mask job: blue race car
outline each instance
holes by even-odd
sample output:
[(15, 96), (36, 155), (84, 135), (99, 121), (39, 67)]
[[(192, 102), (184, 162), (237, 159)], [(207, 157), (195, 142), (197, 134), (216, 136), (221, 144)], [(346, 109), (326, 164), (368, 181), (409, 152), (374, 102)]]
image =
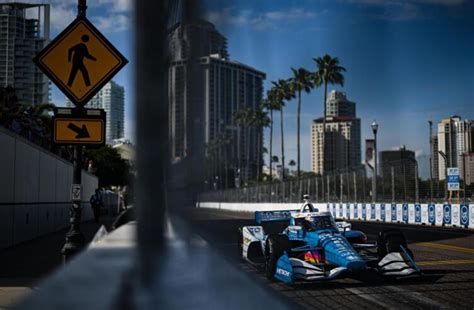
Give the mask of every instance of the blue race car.
[[(294, 210), (282, 211), (263, 211), (254, 213), (258, 226), (246, 226), (239, 228), (239, 254), (250, 263), (264, 265), (266, 274), (269, 279), (276, 279), (289, 284), (299, 280), (313, 281), (334, 279), (352, 273), (364, 272), (371, 269), (384, 275), (398, 277), (414, 275), (419, 275), (420, 271), (413, 258), (413, 254), (408, 248), (405, 238), (399, 230), (390, 230), (379, 233), (377, 243), (371, 244), (366, 243), (367, 239), (364, 233), (351, 229), (350, 223), (342, 222), (335, 222), (330, 212), (318, 212), (305, 194), (305, 199), (299, 211)], [(262, 225), (265, 223), (286, 221), (290, 223), (281, 233), (271, 234), (266, 234)]]

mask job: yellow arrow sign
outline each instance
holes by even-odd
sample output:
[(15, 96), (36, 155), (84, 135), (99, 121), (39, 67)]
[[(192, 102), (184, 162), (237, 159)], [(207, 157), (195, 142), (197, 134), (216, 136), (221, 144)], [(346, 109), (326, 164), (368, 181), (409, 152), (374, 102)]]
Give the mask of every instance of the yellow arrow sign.
[(105, 141), (105, 130), (104, 121), (101, 119), (85, 119), (63, 118), (56, 118), (54, 121), (54, 142), (58, 144), (103, 144)]
[(85, 105), (122, 67), (126, 65), (128, 61), (121, 54), (87, 19), (83, 17), (75, 20), (44, 49), (35, 57), (34, 61), (41, 69), (68, 97), (75, 104), (81, 106)]

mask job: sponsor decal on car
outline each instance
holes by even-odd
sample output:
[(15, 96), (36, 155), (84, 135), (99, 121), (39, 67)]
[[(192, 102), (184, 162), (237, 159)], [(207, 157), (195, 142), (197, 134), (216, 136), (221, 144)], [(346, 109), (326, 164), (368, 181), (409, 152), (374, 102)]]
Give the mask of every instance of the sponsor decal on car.
[(281, 274), (281, 275), (289, 277), (290, 276), (290, 272), (280, 268), (277, 268), (276, 271), (277, 274)]

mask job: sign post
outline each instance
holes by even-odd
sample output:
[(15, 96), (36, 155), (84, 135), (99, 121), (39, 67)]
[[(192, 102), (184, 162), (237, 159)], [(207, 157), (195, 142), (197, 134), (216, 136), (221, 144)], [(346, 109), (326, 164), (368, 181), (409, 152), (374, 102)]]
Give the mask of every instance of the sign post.
[[(455, 167), (450, 167), (452, 168), (447, 168), (447, 186), (448, 190), (450, 193), (450, 199), (452, 196), (452, 192), (459, 192), (460, 188), (460, 183), (459, 168)], [(450, 201), (451, 203), (451, 198)]]
[(81, 198), (88, 198), (83, 196), (81, 175), (82, 171), (82, 155), (84, 145), (92, 145), (99, 146), (105, 144), (105, 111), (95, 109), (84, 109), (87, 103), (112, 77), (129, 62), (95, 27), (86, 17), (87, 0), (78, 0), (78, 17), (58, 35), (50, 44), (37, 54), (33, 61), (48, 77), (71, 101), (76, 108), (56, 108), (53, 123), (53, 142), (57, 144), (74, 146), (74, 153), (73, 184), (71, 190), (72, 205), (70, 211), (70, 229), (66, 235), (66, 242), (62, 250), (65, 263), (73, 255), (82, 249), (84, 245), (84, 237), (80, 230), (81, 214)]

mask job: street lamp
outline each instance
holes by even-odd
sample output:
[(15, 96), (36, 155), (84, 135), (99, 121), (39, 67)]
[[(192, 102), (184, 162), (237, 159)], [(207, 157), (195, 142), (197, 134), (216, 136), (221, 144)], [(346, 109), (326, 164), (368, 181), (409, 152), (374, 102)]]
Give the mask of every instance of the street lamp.
[(372, 124), (371, 125), (374, 136), (374, 173), (372, 181), (372, 196), (373, 202), (376, 202), (377, 198), (377, 191), (376, 193), (377, 186), (376, 181), (377, 183), (376, 177), (377, 179), (377, 137), (378, 123), (374, 120)]
[(441, 155), (444, 161), (445, 167), (445, 201), (447, 201), (447, 191), (448, 193), (447, 186), (448, 188), (447, 181), (447, 174), (448, 166), (447, 168), (448, 162), (447, 157), (445, 153), (442, 151), (438, 151), (439, 155)]

